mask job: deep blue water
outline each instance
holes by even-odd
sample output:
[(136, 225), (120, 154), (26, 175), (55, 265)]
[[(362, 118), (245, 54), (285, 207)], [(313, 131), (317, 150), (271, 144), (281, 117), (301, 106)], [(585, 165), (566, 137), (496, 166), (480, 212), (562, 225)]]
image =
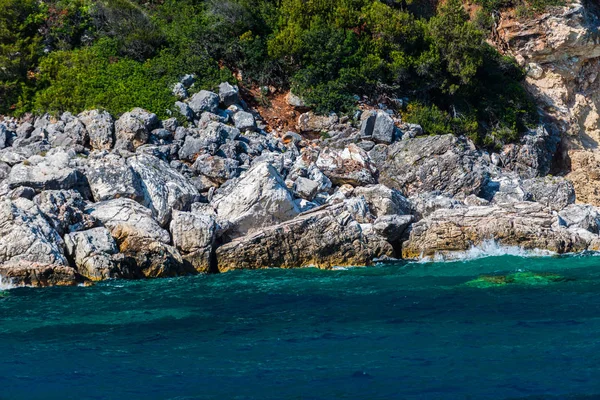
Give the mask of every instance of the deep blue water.
[[(524, 258), (504, 256), (464, 262), (394, 265), (325, 272), (316, 269), (247, 271), (208, 276), (137, 282), (112, 281), (85, 288), (14, 289), (0, 293), (0, 399), (428, 399), (592, 399), (600, 397), (600, 257)], [(469, 287), (465, 283), (483, 273), (514, 272), (518, 270), (555, 271), (573, 280), (541, 286), (515, 285), (484, 289)]]

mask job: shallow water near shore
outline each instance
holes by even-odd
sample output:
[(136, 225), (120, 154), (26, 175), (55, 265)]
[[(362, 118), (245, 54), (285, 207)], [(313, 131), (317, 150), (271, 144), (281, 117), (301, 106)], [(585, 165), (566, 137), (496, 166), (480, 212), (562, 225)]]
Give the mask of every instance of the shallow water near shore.
[[(526, 399), (557, 398), (590, 399), (600, 395), (600, 257), (584, 256), (522, 258), (513, 255), (443, 263), (412, 263), (329, 271), (315, 269), (243, 271), (218, 275), (147, 281), (109, 281), (90, 287), (34, 289), (20, 288), (0, 292), (0, 399), (414, 399)], [(562, 279), (495, 279), (500, 275), (523, 276), (558, 276)], [(493, 275), (492, 285), (474, 285), (481, 276)]]

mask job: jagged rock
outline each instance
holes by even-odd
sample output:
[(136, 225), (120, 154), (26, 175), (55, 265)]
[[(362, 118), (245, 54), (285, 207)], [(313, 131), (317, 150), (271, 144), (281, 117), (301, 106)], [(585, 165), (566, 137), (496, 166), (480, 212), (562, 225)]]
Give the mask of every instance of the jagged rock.
[(174, 105), (178, 112), (183, 116), (189, 121), (193, 121), (194, 119), (194, 112), (189, 106), (189, 105), (180, 101), (176, 101)]
[(94, 219), (85, 213), (86, 203), (79, 192), (72, 190), (51, 190), (42, 192), (33, 198), (33, 201), (58, 233), (62, 235), (66, 233), (78, 231), (92, 228), (95, 223)]
[(141, 190), (143, 198), (142, 203), (150, 209), (157, 220), (162, 226), (166, 226), (170, 221), (172, 209), (185, 210), (190, 208), (191, 204), (199, 200), (199, 193), (195, 187), (182, 175), (178, 172), (170, 167), (167, 163), (155, 157), (146, 155), (139, 155), (127, 159), (128, 164), (139, 178)]
[(404, 197), (398, 190), (389, 188), (383, 185), (378, 184), (364, 187), (356, 187), (352, 193), (356, 196), (363, 196), (367, 202), (370, 210), (375, 216), (412, 214), (412, 206), (409, 200)]
[(238, 129), (226, 125), (218, 122), (211, 122), (205, 129), (199, 130), (193, 130), (186, 135), (184, 143), (179, 151), (179, 155), (180, 159), (188, 161), (195, 161), (198, 154), (209, 153), (214, 155), (222, 144), (229, 140), (234, 140), (238, 137), (240, 133)]
[(51, 135), (50, 142), (53, 147), (65, 147), (69, 148), (75, 146), (86, 146), (89, 142), (89, 137), (85, 126), (78, 118), (74, 118), (69, 122), (67, 123), (62, 133)]
[(303, 99), (296, 95), (291, 92), (289, 92), (286, 96), (286, 100), (288, 104), (296, 108), (305, 108), (306, 104)]
[(525, 190), (531, 194), (532, 200), (540, 203), (554, 210), (559, 211), (571, 204), (575, 203), (576, 198), (573, 183), (566, 179), (558, 177), (547, 177), (525, 180), (522, 184)]
[(46, 190), (67, 190), (81, 187), (85, 184), (81, 174), (76, 170), (69, 166), (71, 155), (64, 152), (57, 152), (52, 154), (48, 153), (45, 157), (33, 156), (23, 163), (13, 166), (9, 175), (7, 182), (10, 188), (15, 188), (21, 186), (27, 186), (35, 189), (39, 191)]
[(194, 74), (187, 74), (183, 76), (180, 81), (186, 88), (190, 88), (195, 83), (196, 77)]
[(394, 120), (386, 113), (381, 111), (377, 113), (372, 132), (372, 140), (377, 143), (389, 144), (393, 142), (394, 138), (395, 129)]
[(354, 144), (351, 144), (342, 150), (327, 148), (321, 150), (316, 161), (316, 165), (331, 181), (334, 185), (350, 184), (354, 186), (361, 186), (377, 183), (377, 169), (366, 152)]
[(87, 283), (86, 279), (73, 268), (67, 266), (48, 263), (34, 263), (27, 261), (23, 261), (0, 265), (0, 277), (3, 281), (7, 281), (11, 284), (15, 286), (49, 287), (50, 286), (73, 286)]
[(159, 121), (156, 115), (140, 108), (135, 108), (130, 112), (124, 113), (115, 123), (115, 132), (117, 141), (127, 144), (127, 148), (132, 151), (138, 147), (148, 142), (150, 132), (158, 126)]
[(596, 207), (588, 205), (578, 204), (572, 204), (558, 212), (559, 220), (561, 224), (569, 228), (581, 228), (596, 234), (600, 233), (600, 212)]
[(17, 137), (29, 137), (31, 133), (32, 132), (33, 132), (35, 128), (32, 124), (28, 122), (23, 122), (25, 123), (20, 124), (15, 133), (16, 133)]
[(333, 125), (337, 123), (339, 119), (336, 114), (332, 114), (329, 116), (319, 116), (311, 112), (301, 114), (299, 118), (298, 117), (297, 127), (300, 132), (317, 132), (328, 131)]
[(91, 157), (87, 160), (84, 169), (84, 173), (88, 181), (94, 201), (98, 202), (123, 197), (141, 201), (143, 197), (138, 177), (127, 163), (126, 159), (116, 154), (106, 154), (101, 156)]
[(298, 197), (308, 200), (312, 200), (319, 190), (319, 183), (310, 179), (302, 177), (298, 177), (294, 182), (294, 191)]
[(377, 119), (377, 114), (373, 112), (369, 112), (367, 113), (363, 113), (361, 117), (362, 122), (361, 123), (361, 137), (370, 139), (373, 135), (373, 131), (375, 127), (376, 117)]
[(224, 82), (219, 85), (219, 94), (220, 102), (226, 107), (239, 103), (239, 90), (237, 86), (232, 85), (227, 82)]
[(489, 175), (489, 160), (476, 150), (472, 142), (466, 139), (458, 138), (453, 135), (431, 136), (399, 141), (389, 146), (378, 145), (368, 153), (380, 172), (379, 182), (387, 186), (397, 189), (410, 196), (425, 192), (436, 191), (459, 198), (463, 198), (471, 194), (478, 194), (486, 183)]
[(256, 130), (256, 123), (254, 117), (251, 113), (243, 111), (237, 111), (233, 116), (233, 120), (235, 127), (241, 131), (252, 130)]
[(186, 87), (180, 81), (173, 86), (172, 91), (173, 95), (176, 97), (180, 99), (184, 99), (188, 97), (188, 93)]
[(201, 90), (201, 91), (193, 95), (189, 103), (190, 108), (199, 116), (203, 111), (208, 111), (212, 113), (216, 113), (218, 109), (220, 99), (218, 95), (214, 93), (205, 90)]
[(293, 196), (285, 185), (283, 179), (274, 167), (267, 163), (259, 163), (254, 166), (242, 176), (223, 188), (221, 192), (215, 195), (212, 202), (219, 218), (219, 222), (227, 221), (231, 224), (227, 235), (232, 238), (238, 237), (261, 228), (288, 220), (296, 216), (299, 212), (293, 200)]
[(98, 281), (113, 278), (131, 278), (141, 277), (130, 273), (125, 267), (125, 271), (121, 270), (120, 259), (117, 255), (119, 250), (115, 241), (108, 230), (105, 228), (95, 228), (86, 231), (71, 233), (65, 236), (65, 246), (67, 252), (77, 267), (77, 270), (80, 274), (93, 281)]
[(467, 206), (486, 206), (490, 204), (491, 203), (487, 200), (483, 198), (473, 195), (468, 195), (464, 200), (464, 204)]
[(524, 188), (520, 179), (514, 176), (502, 176), (495, 180), (489, 181), (482, 192), (482, 196), (494, 204), (528, 201), (533, 201), (531, 193)]
[(350, 214), (355, 221), (361, 224), (370, 224), (374, 222), (375, 218), (371, 213), (368, 205), (365, 199), (361, 196), (362, 197), (352, 197), (342, 201), (344, 205), (345, 210), (350, 213)]
[(12, 166), (22, 162), (35, 155), (43, 154), (49, 151), (52, 147), (45, 141), (37, 142), (26, 146), (15, 148), (16, 147), (11, 147), (0, 150), (0, 162), (3, 162)]
[(0, 182), (4, 181), (9, 175), (11, 170), (11, 168), (8, 164), (1, 162), (0, 163)]
[(403, 243), (403, 258), (411, 259), (438, 255), (445, 255), (454, 251), (464, 251), (487, 240), (493, 240), (502, 245), (517, 246), (527, 249), (541, 249), (561, 253), (586, 250), (590, 241), (587, 237), (557, 225), (557, 218), (551, 210), (538, 203), (524, 202), (482, 207), (468, 207), (438, 210), (413, 225), (408, 241)]
[(8, 199), (14, 200), (20, 198), (24, 198), (30, 200), (34, 200), (32, 199), (36, 196), (36, 192), (33, 188), (21, 186), (14, 189), (10, 191), (7, 195)]
[(229, 158), (207, 155), (202, 155), (196, 159), (193, 168), (197, 173), (202, 175), (217, 183), (222, 184), (238, 175), (239, 162)]
[(183, 255), (183, 259), (192, 265), (195, 270), (199, 272), (211, 272), (211, 257), (218, 226), (213, 216), (200, 214), (191, 212), (184, 212), (174, 211), (172, 220), (170, 225), (170, 229), (173, 239), (173, 244)]
[(179, 126), (179, 124), (177, 118), (173, 117), (162, 121), (161, 125), (163, 129), (165, 129), (173, 133), (174, 134)]
[(95, 150), (109, 150), (112, 148), (114, 141), (114, 121), (111, 115), (107, 112), (102, 112), (98, 110), (93, 110), (89, 111), (85, 111), (78, 115), (79, 119), (85, 126), (89, 136), (90, 146)]
[(46, 220), (37, 206), (32, 201), (22, 198), (12, 200), (0, 200), (0, 264), (11, 262), (25, 261), (33, 263), (41, 263), (67, 265), (67, 261), (62, 251), (63, 241), (59, 235)]
[(0, 125), (0, 150), (3, 149), (8, 146), (9, 142), (10, 132), (9, 134), (8, 130), (5, 125)]
[(268, 227), (259, 232), (239, 238), (218, 248), (216, 253), (219, 269), (222, 272), (238, 269), (279, 268), (293, 268), (311, 266), (325, 269), (340, 266), (371, 265), (377, 258), (394, 255), (390, 244), (381, 237), (373, 233), (365, 232), (341, 203), (341, 204), (324, 209), (313, 211), (281, 224)]
[(381, 236), (391, 243), (396, 242), (401, 239), (407, 228), (412, 222), (414, 217), (411, 215), (384, 215), (377, 218), (373, 225), (373, 229)]
[(120, 252), (129, 257), (143, 275), (147, 277), (165, 277), (181, 275), (193, 272), (186, 268), (178, 251), (174, 248), (168, 245), (171, 236), (152, 217), (152, 211), (130, 199), (121, 198), (88, 205), (85, 211), (98, 220), (106, 227), (117, 242)]
[(521, 138), (520, 144), (510, 144), (505, 146), (500, 154), (500, 162), (503, 167), (519, 174), (519, 176), (525, 179), (540, 176), (544, 176), (550, 172), (555, 154), (557, 150), (560, 139), (560, 133), (555, 129), (550, 126), (540, 125), (537, 129), (529, 132)]
[(464, 207), (464, 203), (458, 200), (442, 194), (439, 192), (428, 192), (426, 193), (422, 193), (418, 195), (410, 197), (410, 201), (414, 211), (414, 215), (419, 219), (427, 217), (437, 210), (442, 209), (452, 209)]

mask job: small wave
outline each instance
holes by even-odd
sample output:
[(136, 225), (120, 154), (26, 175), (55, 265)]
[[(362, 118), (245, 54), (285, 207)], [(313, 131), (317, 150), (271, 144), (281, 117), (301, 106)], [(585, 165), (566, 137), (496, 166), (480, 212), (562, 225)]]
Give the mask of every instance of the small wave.
[(519, 246), (508, 246), (499, 244), (493, 240), (487, 240), (478, 245), (475, 245), (465, 251), (459, 251), (439, 252), (430, 257), (425, 256), (420, 258), (419, 262), (425, 263), (436, 262), (449, 262), (473, 260), (482, 258), (504, 256), (529, 257), (546, 257), (556, 255), (556, 253), (548, 250), (536, 249), (525, 249)]
[(16, 288), (17, 286), (6, 280), (1, 277), (0, 278), (0, 291), (4, 291)]

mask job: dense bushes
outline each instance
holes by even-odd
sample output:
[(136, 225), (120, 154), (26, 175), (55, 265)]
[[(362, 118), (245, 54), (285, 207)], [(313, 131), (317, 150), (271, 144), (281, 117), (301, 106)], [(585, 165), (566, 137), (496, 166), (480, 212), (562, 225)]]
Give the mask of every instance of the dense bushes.
[[(195, 73), (199, 79), (195, 88), (213, 88), (221, 79), (233, 80), (232, 71), (248, 85), (272, 85), (283, 88), (290, 87), (318, 112), (351, 112), (359, 95), (376, 100), (381, 97), (408, 97), (414, 103), (403, 111), (406, 119), (423, 125), (428, 134), (449, 133), (467, 134), (481, 143), (490, 145), (513, 140), (536, 118), (533, 107), (521, 86), (522, 72), (511, 60), (502, 57), (485, 42), (485, 17), (472, 23), (460, 0), (448, 0), (436, 9), (434, 0), (144, 0), (51, 0), (40, 2), (33, 0), (0, 0), (0, 112), (53, 111), (79, 111), (85, 108), (101, 107), (118, 114), (138, 105), (165, 116), (174, 100), (169, 88), (182, 74)], [(511, 5), (518, 0), (477, 0), (485, 10)], [(561, 0), (531, 0), (541, 7)]]

